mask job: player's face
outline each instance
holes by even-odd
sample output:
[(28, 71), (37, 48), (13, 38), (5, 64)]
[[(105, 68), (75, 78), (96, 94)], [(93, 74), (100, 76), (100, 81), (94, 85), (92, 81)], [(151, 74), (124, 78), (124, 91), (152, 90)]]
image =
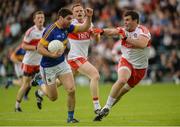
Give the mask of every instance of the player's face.
[(125, 17), (124, 18), (124, 25), (126, 30), (132, 30), (133, 29), (135, 24), (137, 24), (136, 21), (137, 20), (132, 20), (132, 17), (131, 16), (127, 16)]
[(84, 18), (85, 14), (84, 10), (82, 6), (76, 6), (78, 7), (74, 7), (73, 10), (73, 14), (74, 18), (79, 19), (77, 20), (82, 20)]
[(67, 27), (71, 24), (73, 17), (72, 15), (69, 15), (64, 18), (63, 19), (63, 26), (66, 27)]
[(34, 19), (34, 22), (36, 26), (41, 27), (44, 25), (45, 19), (44, 14), (37, 14)]

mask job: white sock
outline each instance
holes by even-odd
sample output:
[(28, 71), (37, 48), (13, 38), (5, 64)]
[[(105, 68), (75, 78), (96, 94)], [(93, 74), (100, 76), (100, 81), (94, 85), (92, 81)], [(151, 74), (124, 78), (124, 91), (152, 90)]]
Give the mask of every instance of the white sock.
[(100, 109), (101, 109), (101, 107), (99, 101), (100, 100), (93, 100), (94, 108), (95, 110)]
[(15, 108), (19, 108), (20, 106), (20, 102), (16, 101), (15, 106)]
[(106, 105), (103, 107), (110, 109), (116, 100), (116, 99), (111, 97), (110, 95), (107, 100)]
[(42, 97), (43, 96), (44, 96), (43, 90), (42, 92), (39, 88), (38, 90), (38, 95)]

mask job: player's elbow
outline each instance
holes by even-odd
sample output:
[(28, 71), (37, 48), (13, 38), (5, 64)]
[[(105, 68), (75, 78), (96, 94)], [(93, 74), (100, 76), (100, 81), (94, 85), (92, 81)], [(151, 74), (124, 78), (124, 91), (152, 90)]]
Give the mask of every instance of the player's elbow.
[(148, 46), (144, 44), (142, 44), (138, 46), (138, 48), (142, 48), (142, 49)]
[(88, 31), (89, 27), (85, 26), (83, 26), (77, 31), (79, 32), (83, 32)]
[(148, 44), (149, 43), (144, 43), (139, 47), (142, 48), (146, 48)]
[(26, 45), (24, 41), (21, 46), (22, 48), (22, 49), (26, 50)]

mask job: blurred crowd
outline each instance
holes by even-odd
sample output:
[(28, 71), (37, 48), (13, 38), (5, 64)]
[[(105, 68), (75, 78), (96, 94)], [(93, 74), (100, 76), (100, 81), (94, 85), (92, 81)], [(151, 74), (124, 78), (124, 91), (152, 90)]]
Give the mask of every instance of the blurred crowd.
[[(119, 26), (123, 24), (122, 19), (122, 15), (125, 9), (132, 9), (136, 10), (140, 15), (140, 23), (146, 26), (150, 30), (152, 37), (152, 44), (150, 52), (150, 58), (149, 62), (150, 64), (146, 78), (147, 83), (172, 81), (177, 84), (180, 84), (180, 17), (180, 0), (78, 0), (86, 7), (90, 7), (94, 9), (93, 24), (98, 27), (102, 28)], [(53, 21), (55, 21), (57, 17), (57, 11), (62, 7), (68, 6), (75, 1), (71, 0), (7, 0), (1, 0), (0, 3), (0, 70), (0, 81), (2, 81), (3, 77), (13, 77), (14, 74), (12, 62), (9, 60), (9, 56), (13, 50), (13, 46), (21, 41), (20, 39), (23, 35), (26, 30), (32, 25), (32, 15), (34, 11), (39, 10), (43, 10), (46, 15), (46, 25)], [(117, 54), (120, 56), (120, 51), (116, 51), (116, 55), (112, 51), (115, 44), (119, 42), (118, 37), (103, 37), (99, 43), (92, 43), (90, 50), (89, 60), (97, 67), (100, 72), (102, 82), (112, 82), (116, 80), (117, 76), (116, 74)]]

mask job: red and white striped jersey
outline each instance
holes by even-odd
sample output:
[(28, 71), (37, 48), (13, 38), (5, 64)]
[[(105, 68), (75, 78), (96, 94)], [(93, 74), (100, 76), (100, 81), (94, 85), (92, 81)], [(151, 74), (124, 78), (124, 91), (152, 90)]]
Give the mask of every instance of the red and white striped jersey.
[[(35, 25), (33, 26), (26, 31), (23, 41), (23, 43), (26, 43), (30, 45), (37, 46), (39, 41), (42, 37), (43, 31), (44, 33), (45, 28), (44, 28), (41, 30), (39, 30)], [(27, 50), (22, 62), (25, 64), (32, 65), (39, 65), (41, 60), (42, 55), (40, 55), (37, 51), (33, 51)]]
[(148, 66), (149, 49), (151, 36), (149, 31), (145, 26), (139, 25), (138, 25), (135, 30), (131, 32), (127, 32), (128, 36), (129, 37), (133, 39), (137, 39), (139, 35), (140, 36), (141, 35), (148, 38), (149, 42), (147, 46), (148, 47), (142, 48), (136, 48), (132, 45), (127, 43), (126, 41), (122, 40), (121, 43), (121, 47), (122, 57), (123, 57), (129, 62), (133, 65), (134, 68), (139, 69), (147, 68)]
[[(69, 59), (74, 59), (80, 57), (85, 57), (85, 59), (88, 55), (88, 49), (91, 42), (90, 35), (91, 34), (90, 30), (86, 32), (70, 33), (68, 35), (68, 39), (70, 43), (70, 50), (68, 54), (68, 59), (71, 60)], [(79, 20), (74, 19), (72, 22), (72, 24), (76, 25), (78, 24), (82, 24), (77, 21)], [(91, 23), (91, 27), (93, 26)]]

